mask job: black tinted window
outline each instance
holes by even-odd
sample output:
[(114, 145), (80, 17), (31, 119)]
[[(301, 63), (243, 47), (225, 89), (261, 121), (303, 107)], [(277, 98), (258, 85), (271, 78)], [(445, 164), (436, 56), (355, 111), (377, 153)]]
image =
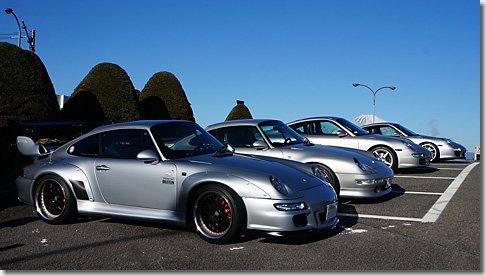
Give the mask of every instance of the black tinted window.
[(263, 141), (263, 139), (259, 132), (257, 128), (253, 126), (238, 126), (234, 127), (228, 127), (209, 131), (211, 134), (218, 139), (221, 143), (226, 144), (230, 144), (236, 147), (252, 147), (254, 142), (258, 140)]
[(132, 129), (128, 130), (118, 130), (106, 132), (101, 134), (102, 138), (102, 152), (101, 156), (108, 158), (114, 158), (135, 159), (138, 153), (144, 150), (149, 149), (156, 151), (154, 145), (147, 131), (143, 130), (135, 130)]
[(99, 136), (97, 135), (93, 135), (91, 136), (86, 138), (80, 141), (79, 141), (70, 147), (69, 146), (68, 153), (70, 154), (80, 156), (88, 156), (95, 157), (99, 156)]

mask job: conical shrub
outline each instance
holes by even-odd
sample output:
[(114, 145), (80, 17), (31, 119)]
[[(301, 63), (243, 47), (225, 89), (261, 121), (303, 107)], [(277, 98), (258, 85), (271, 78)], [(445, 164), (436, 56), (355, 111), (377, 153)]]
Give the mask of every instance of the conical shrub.
[[(81, 81), (67, 101), (63, 109), (63, 117), (66, 119), (77, 119), (82, 120), (88, 118), (92, 120), (96, 119), (100, 121), (105, 120), (106, 123), (117, 123), (138, 120), (141, 118), (139, 105), (136, 92), (132, 83), (127, 73), (120, 66), (110, 63), (100, 63), (91, 69), (87, 76)], [(98, 103), (102, 110), (102, 114), (99, 112)], [(82, 110), (90, 114), (83, 114)], [(95, 107), (91, 111), (90, 107)]]
[(195, 120), (191, 106), (183, 89), (178, 79), (170, 72), (163, 71), (155, 74), (150, 78), (141, 92), (139, 98), (142, 110), (142, 115), (144, 119), (152, 119), (186, 120), (195, 122)]
[(237, 100), (237, 104), (230, 112), (225, 121), (239, 120), (246, 119), (253, 119), (253, 118), (248, 108), (244, 105), (244, 101), (241, 101)]
[(52, 120), (58, 119), (59, 107), (53, 85), (45, 67), (40, 58), (35, 54), (27, 50), (23, 50), (17, 46), (6, 42), (0, 42), (0, 126), (7, 126), (12, 125), (20, 121), (29, 121)]

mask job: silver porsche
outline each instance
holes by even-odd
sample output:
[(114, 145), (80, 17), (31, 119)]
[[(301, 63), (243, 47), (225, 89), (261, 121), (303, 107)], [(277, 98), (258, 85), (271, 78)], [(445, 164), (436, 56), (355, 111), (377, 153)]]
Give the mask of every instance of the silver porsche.
[(380, 156), (384, 163), (394, 170), (404, 168), (410, 168), (425, 167), (430, 165), (431, 153), (425, 148), (407, 140), (379, 135), (371, 135), (366, 131), (344, 118), (327, 116), (329, 117), (316, 117), (299, 120), (288, 123), (290, 127), (307, 138), (314, 143), (324, 145), (330, 145), (354, 148), (370, 151), (376, 153)]
[(224, 146), (196, 123), (185, 121), (137, 121), (103, 126), (71, 141), (48, 153), (43, 146), (35, 143), (30, 138), (23, 136), (17, 137), (17, 147), (22, 154), (33, 157), (35, 161), (24, 168), (16, 181), (19, 199), (27, 204), (35, 206), (35, 210), (42, 220), (51, 224), (59, 224), (74, 220), (78, 215), (118, 217), (157, 221), (191, 227), (206, 241), (214, 243), (227, 243), (237, 241), (246, 230), (256, 230), (279, 236), (290, 233), (327, 230), (337, 226), (337, 197), (332, 187), (318, 168), (302, 163), (276, 160), (272, 161), (235, 154), (231, 147)]
[(372, 134), (384, 135), (391, 137), (397, 137), (409, 140), (422, 146), (430, 151), (432, 155), (431, 161), (435, 161), (457, 159), (465, 159), (466, 157), (467, 149), (463, 146), (449, 139), (418, 134), (407, 128), (397, 123), (382, 122), (384, 123), (367, 124), (369, 125), (362, 126), (362, 128)]
[(294, 131), (282, 122), (277, 120), (255, 119), (248, 120), (238, 120), (219, 123), (208, 126), (206, 130), (224, 144), (231, 144), (238, 153), (293, 160), (314, 165), (323, 172), (340, 197), (373, 198), (382, 196), (391, 192), (391, 183), (393, 176), (393, 171), (384, 164), (377, 155), (366, 151), (351, 149), (345, 150), (341, 148), (333, 147), (316, 146)]

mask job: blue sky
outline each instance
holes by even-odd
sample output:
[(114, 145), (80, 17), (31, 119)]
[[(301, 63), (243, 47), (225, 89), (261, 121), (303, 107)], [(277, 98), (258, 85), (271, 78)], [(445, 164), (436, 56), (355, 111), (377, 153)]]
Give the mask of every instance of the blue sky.
[[(244, 100), (254, 118), (273, 118), (288, 122), (305, 117), (325, 115), (339, 116), (352, 120), (361, 114), (373, 114), (372, 92), (364, 87), (352, 87), (354, 82), (365, 84), (375, 90), (383, 86), (397, 86), (396, 90), (381, 89), (376, 96), (376, 115), (386, 120), (400, 123), (419, 133), (450, 138), (464, 145), (472, 152), (480, 143), (480, 2), (471, 0), (388, 0), (298, 1), (294, 0), (242, 1), (166, 1), (86, 0), (82, 1), (26, 0), (2, 0), (3, 8), (12, 8), (19, 19), (24, 20), (27, 28), (36, 30), (36, 53), (44, 62), (57, 94), (69, 95), (94, 66), (102, 62), (116, 63), (128, 73), (136, 89), (141, 90), (152, 75), (161, 71), (169, 71), (179, 79), (192, 106), (196, 120), (203, 127), (224, 120), (238, 100)], [(14, 16), (0, 12), (0, 34), (17, 33), (17, 27)], [(28, 49), (27, 40), (23, 39), (20, 47)], [(16, 45), (17, 39), (0, 38)]]

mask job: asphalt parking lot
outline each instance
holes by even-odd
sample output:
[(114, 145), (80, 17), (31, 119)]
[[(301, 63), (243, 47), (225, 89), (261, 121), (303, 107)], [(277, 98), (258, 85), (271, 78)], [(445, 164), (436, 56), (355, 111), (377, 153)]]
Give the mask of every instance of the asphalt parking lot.
[(391, 194), (376, 200), (342, 200), (339, 210), (340, 223), (334, 230), (317, 235), (292, 239), (271, 238), (252, 235), (245, 237), (239, 244), (217, 245), (206, 243), (190, 230), (161, 224), (106, 218), (82, 218), (72, 224), (56, 226), (45, 224), (36, 216), (32, 207), (22, 204), (13, 204), (0, 211), (0, 270), (9, 270), (206, 270), (286, 271), (293, 270), (329, 271), (386, 270), (413, 271), (418, 270), (481, 271), (481, 166), (479, 162), (441, 162), (424, 169), (400, 171), (394, 177)]

